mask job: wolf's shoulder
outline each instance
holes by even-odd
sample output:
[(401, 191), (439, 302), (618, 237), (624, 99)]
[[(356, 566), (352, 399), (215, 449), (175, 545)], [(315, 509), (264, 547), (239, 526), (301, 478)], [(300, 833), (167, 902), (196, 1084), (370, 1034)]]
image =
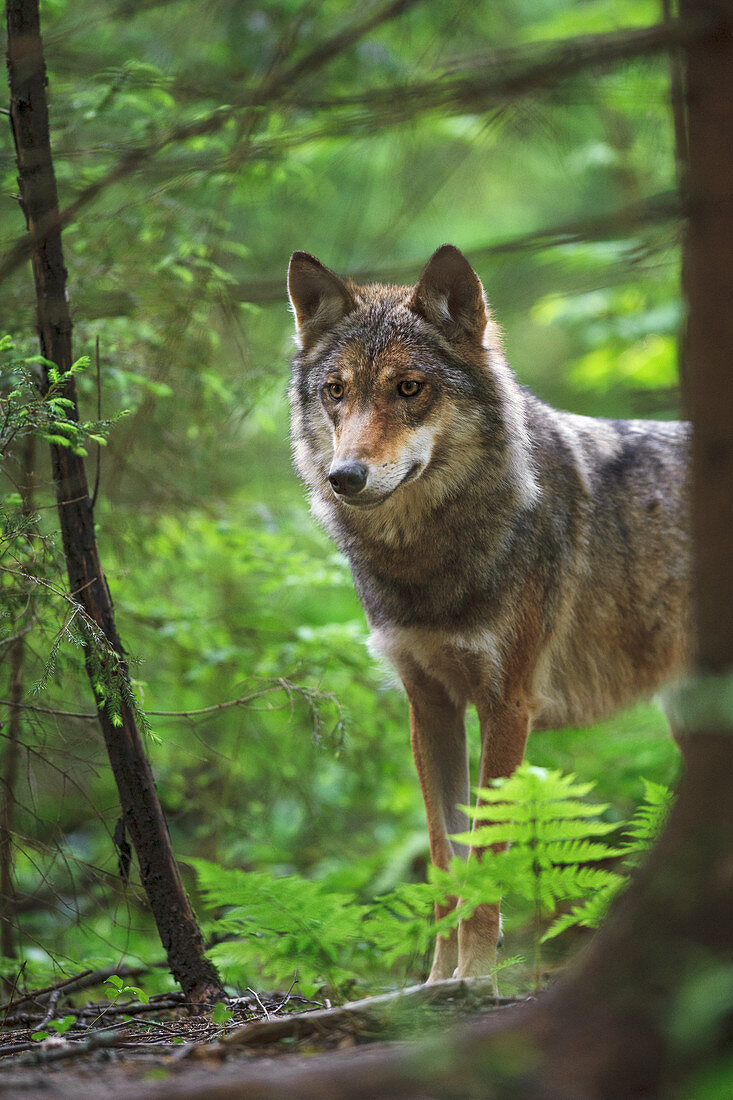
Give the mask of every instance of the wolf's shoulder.
[(581, 456), (594, 465), (609, 463), (629, 464), (655, 458), (686, 462), (691, 440), (691, 426), (687, 421), (678, 420), (616, 419), (588, 416), (557, 409), (543, 402), (529, 391), (524, 390), (524, 404), (528, 433), (540, 452), (550, 455), (563, 452)]

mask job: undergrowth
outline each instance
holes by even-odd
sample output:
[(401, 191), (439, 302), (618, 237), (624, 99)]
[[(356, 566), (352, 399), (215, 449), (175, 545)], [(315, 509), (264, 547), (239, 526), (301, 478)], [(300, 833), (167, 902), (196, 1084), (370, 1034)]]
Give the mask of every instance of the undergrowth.
[[(506, 849), (464, 862), (456, 857), (447, 871), (430, 868), (428, 883), (407, 883), (375, 899), (366, 900), (340, 886), (338, 874), (315, 880), (228, 868), (203, 860), (191, 860), (209, 917), (206, 932), (218, 942), (209, 953), (227, 981), (237, 987), (264, 981), (274, 988), (289, 984), (296, 975), (302, 992), (307, 995), (324, 986), (341, 995), (357, 984), (403, 979), (423, 963), (437, 931), (446, 932), (479, 905), (520, 898), (530, 903), (534, 917), (534, 969), (538, 978), (542, 943), (575, 926), (597, 928), (614, 897), (623, 889), (631, 869), (656, 837), (672, 797), (664, 786), (645, 782), (645, 801), (625, 826), (602, 820), (609, 806), (585, 801), (594, 784), (578, 782), (574, 776), (524, 765), (511, 777), (480, 793), (480, 805), (467, 811), (474, 822), (473, 832), (455, 838), (482, 846), (508, 844)], [(461, 899), (457, 908), (437, 923), (431, 921), (433, 904), (455, 896)]]

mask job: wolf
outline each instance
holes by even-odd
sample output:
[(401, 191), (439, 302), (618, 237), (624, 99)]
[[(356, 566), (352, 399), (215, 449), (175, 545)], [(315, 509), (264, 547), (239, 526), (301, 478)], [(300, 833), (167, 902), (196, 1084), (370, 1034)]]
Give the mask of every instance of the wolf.
[[(518, 383), (508, 364), (479, 277), (459, 249), (446, 243), (432, 255), (415, 286), (359, 285), (334, 273), (307, 252), (296, 251), (289, 262), (288, 285), (298, 345), (290, 384), (294, 462), (310, 493), (312, 511), (348, 558), (374, 643), (395, 667), (409, 700), (411, 742), (426, 811), (431, 859), (441, 869), (467, 849), (450, 838), (470, 828), (463, 810), (470, 794), (464, 721), (467, 705), (476, 707), (481, 731), (480, 788), (512, 773), (522, 760), (530, 730), (590, 724), (678, 677), (690, 659), (690, 549), (687, 478), (689, 426), (683, 423), (589, 418), (551, 408)], [(483, 904), (450, 935), (438, 936), (428, 982), (494, 972), (500, 928), (499, 906)]]

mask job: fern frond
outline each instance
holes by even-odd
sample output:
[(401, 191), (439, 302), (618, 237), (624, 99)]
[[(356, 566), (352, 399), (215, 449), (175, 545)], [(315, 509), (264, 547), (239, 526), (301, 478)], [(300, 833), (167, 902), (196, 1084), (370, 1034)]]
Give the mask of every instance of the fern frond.
[(603, 843), (597, 843), (582, 839), (550, 841), (546, 844), (545, 855), (549, 862), (553, 864), (570, 864), (591, 863), (620, 858), (625, 854), (625, 849), (620, 847), (612, 848)]
[(624, 884), (625, 880), (621, 879), (617, 886), (610, 886), (600, 890), (582, 904), (574, 906), (570, 912), (562, 915), (553, 922), (541, 938), (541, 942), (545, 942), (559, 935), (570, 928), (578, 926), (593, 928), (597, 928), (605, 918), (611, 903)]
[(672, 792), (665, 786), (644, 779), (645, 801), (637, 810), (624, 831), (624, 837), (628, 839), (624, 847), (625, 853), (630, 855), (645, 851), (656, 839), (664, 825), (674, 800)]
[(555, 799), (534, 798), (515, 803), (494, 803), (485, 806), (481, 805), (466, 810), (475, 821), (501, 822), (508, 817), (517, 822), (531, 822), (535, 820), (551, 820), (582, 819), (600, 816), (609, 809), (609, 805), (585, 803), (575, 799)]
[(545, 801), (585, 798), (596, 785), (591, 782), (578, 782), (574, 774), (564, 774), (557, 770), (549, 770), (524, 763), (508, 778), (496, 779), (492, 788), (480, 788), (477, 793), (482, 800), (488, 802), (540, 800)]

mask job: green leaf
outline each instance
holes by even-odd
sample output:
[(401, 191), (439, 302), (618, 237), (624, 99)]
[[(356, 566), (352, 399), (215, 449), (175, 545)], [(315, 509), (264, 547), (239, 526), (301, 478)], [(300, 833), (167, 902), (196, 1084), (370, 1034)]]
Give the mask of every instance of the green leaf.
[(90, 364), (90, 356), (85, 355), (78, 358), (74, 363), (67, 374), (78, 373), (88, 368)]
[(70, 441), (67, 437), (56, 434), (49, 434), (45, 432), (41, 432), (41, 437), (52, 444), (64, 447), (70, 447)]
[(59, 1035), (63, 1035), (73, 1026), (76, 1021), (77, 1017), (73, 1015), (68, 1015), (60, 1019), (55, 1019), (50, 1021), (50, 1025)]
[(149, 995), (144, 990), (139, 987), (125, 985), (122, 991), (133, 995), (143, 1004), (147, 1005), (149, 1002)]
[(230, 1021), (233, 1017), (233, 1013), (227, 1006), (225, 1002), (221, 1001), (216, 1003), (211, 1014), (211, 1022), (217, 1025), (221, 1025)]

